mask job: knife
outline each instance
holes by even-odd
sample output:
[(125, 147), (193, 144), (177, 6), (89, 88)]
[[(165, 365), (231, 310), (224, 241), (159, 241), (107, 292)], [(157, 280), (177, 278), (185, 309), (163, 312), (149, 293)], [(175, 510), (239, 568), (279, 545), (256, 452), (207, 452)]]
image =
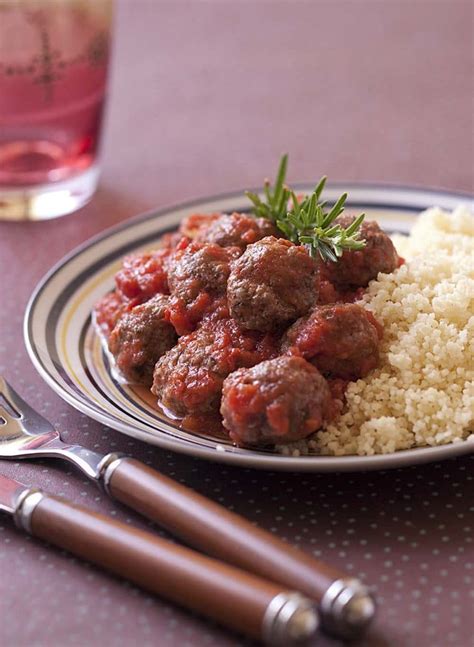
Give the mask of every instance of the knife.
[(136, 584), (145, 589), (210, 618), (225, 626), (271, 645), (292, 645), (306, 641), (314, 635), (318, 627), (318, 614), (313, 602), (296, 592), (286, 590), (279, 585), (160, 538), (64, 500), (0, 475), (0, 510), (13, 516), (17, 526), (30, 534), (64, 549)]

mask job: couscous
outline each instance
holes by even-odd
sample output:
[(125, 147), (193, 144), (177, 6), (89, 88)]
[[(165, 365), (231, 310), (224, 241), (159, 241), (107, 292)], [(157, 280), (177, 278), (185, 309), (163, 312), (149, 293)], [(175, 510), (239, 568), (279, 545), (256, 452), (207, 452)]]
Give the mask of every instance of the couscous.
[(379, 366), (366, 377), (348, 385), (344, 410), (338, 419), (303, 441), (278, 447), (282, 453), (293, 455), (315, 453), (330, 455), (369, 455), (422, 446), (431, 446), (460, 441), (474, 433), (474, 218), (469, 209), (460, 207), (450, 214), (434, 207), (421, 214), (410, 235), (392, 237), (398, 252), (407, 262), (390, 274), (381, 274), (370, 284), (360, 303), (374, 315), (384, 328)]

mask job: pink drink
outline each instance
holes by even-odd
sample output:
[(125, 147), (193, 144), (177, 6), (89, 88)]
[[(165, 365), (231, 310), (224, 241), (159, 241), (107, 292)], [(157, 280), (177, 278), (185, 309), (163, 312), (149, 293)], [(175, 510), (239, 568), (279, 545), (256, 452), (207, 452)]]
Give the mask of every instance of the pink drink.
[(111, 14), (111, 2), (107, 0), (8, 0), (0, 5), (0, 218), (47, 218), (72, 211), (89, 199), (96, 187), (98, 172), (96, 163), (106, 86)]

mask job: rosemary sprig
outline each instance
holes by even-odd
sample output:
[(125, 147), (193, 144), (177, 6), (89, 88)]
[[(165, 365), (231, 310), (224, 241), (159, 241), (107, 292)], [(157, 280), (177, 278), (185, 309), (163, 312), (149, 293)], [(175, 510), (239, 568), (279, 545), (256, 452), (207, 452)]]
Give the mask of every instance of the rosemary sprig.
[[(269, 180), (265, 180), (264, 190), (265, 202), (261, 200), (257, 194), (250, 192), (245, 192), (254, 205), (253, 212), (258, 216), (266, 218), (274, 222), (287, 238), (296, 244), (305, 245), (312, 257), (319, 255), (323, 261), (337, 262), (345, 250), (357, 250), (365, 247), (365, 241), (359, 238), (359, 230), (366, 214), (361, 214), (346, 228), (334, 222), (338, 216), (342, 214), (347, 197), (347, 193), (343, 194), (329, 211), (325, 210), (326, 202), (319, 202), (327, 180), (326, 176), (322, 177), (311, 194), (306, 196), (300, 203), (295, 193), (285, 185), (285, 180), (289, 156), (285, 154), (281, 159), (274, 188), (272, 188)], [(288, 210), (288, 204), (291, 197), (292, 209)]]
[(284, 154), (281, 159), (274, 187), (273, 187), (268, 179), (265, 180), (264, 187), (265, 202), (261, 200), (257, 194), (249, 191), (245, 192), (246, 196), (250, 199), (254, 206), (253, 211), (256, 216), (266, 218), (276, 223), (279, 219), (283, 219), (288, 209), (288, 202), (290, 195), (290, 191), (285, 182), (288, 160), (288, 155)]
[(365, 241), (359, 239), (359, 229), (366, 215), (360, 214), (346, 229), (339, 224), (334, 222), (339, 215), (344, 211), (344, 205), (347, 199), (347, 192), (341, 196), (329, 212), (324, 211), (325, 203), (319, 203), (319, 199), (322, 189), (318, 188), (322, 185), (324, 187), (325, 178), (323, 178), (317, 186), (314, 192), (299, 203), (295, 194), (291, 192), (293, 204), (293, 209), (287, 212), (285, 217), (277, 221), (277, 226), (293, 243), (305, 245), (312, 257), (315, 257), (318, 253), (323, 261), (337, 262), (345, 250), (353, 250), (362, 249), (365, 245)]

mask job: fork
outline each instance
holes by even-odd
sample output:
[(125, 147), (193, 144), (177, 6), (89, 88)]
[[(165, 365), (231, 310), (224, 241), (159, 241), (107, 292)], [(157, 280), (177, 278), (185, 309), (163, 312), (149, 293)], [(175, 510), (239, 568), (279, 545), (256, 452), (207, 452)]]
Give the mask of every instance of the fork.
[(322, 624), (329, 632), (341, 637), (348, 637), (361, 633), (371, 621), (375, 612), (375, 601), (368, 589), (357, 579), (349, 577), (259, 528), (244, 518), (154, 470), (137, 460), (117, 453), (100, 454), (79, 445), (63, 443), (58, 431), (42, 416), (26, 403), (4, 378), (0, 376), (0, 458), (11, 459), (40, 457), (65, 459), (74, 465), (93, 481), (102, 486), (107, 494), (157, 523), (189, 545), (223, 561), (305, 594), (318, 603)]

